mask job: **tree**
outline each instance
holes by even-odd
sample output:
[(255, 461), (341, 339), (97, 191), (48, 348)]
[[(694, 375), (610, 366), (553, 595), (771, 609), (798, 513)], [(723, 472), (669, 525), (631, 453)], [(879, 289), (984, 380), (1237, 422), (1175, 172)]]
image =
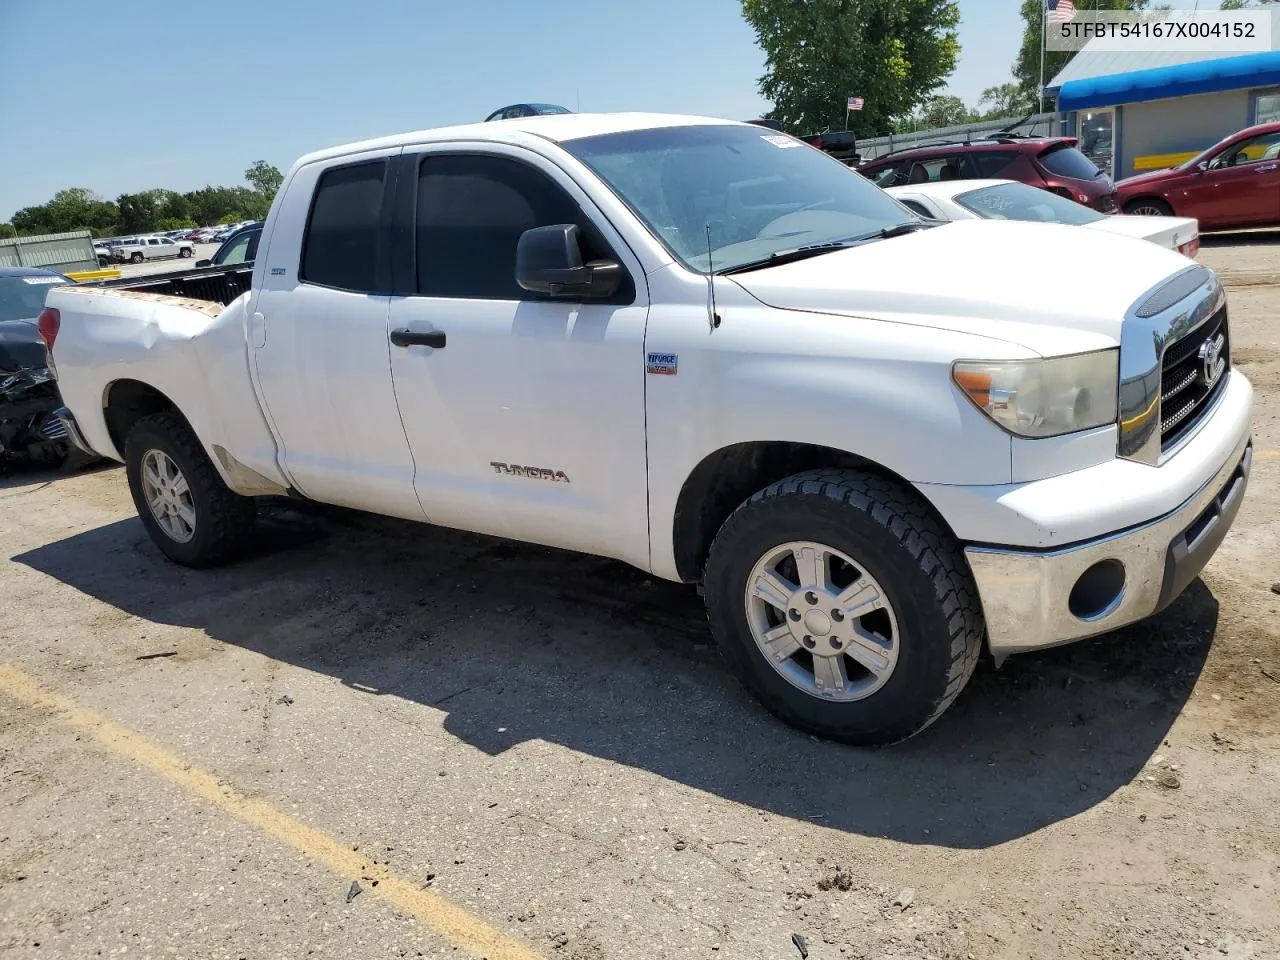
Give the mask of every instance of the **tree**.
[[(759, 90), (774, 105), (770, 114), (788, 128), (803, 134), (851, 125), (858, 130), (887, 130), (892, 118), (906, 116), (955, 69), (959, 48), (956, 30), (960, 19), (956, 0), (742, 0), (743, 16), (756, 32), (757, 41), (766, 56), (767, 72), (759, 81)], [(846, 113), (848, 96), (864, 97), (863, 111)]]
[(978, 106), (986, 108), (982, 112), (982, 119), (997, 119), (1023, 115), (1037, 106), (1035, 99), (1027, 96), (1018, 83), (1009, 82), (983, 89)]
[(155, 226), (156, 230), (163, 232), (173, 231), (181, 229), (193, 229), (198, 225), (192, 220), (188, 218), (161, 217), (156, 222)]
[(59, 191), (52, 200), (43, 205), (24, 208), (15, 213), (11, 222), (19, 235), (32, 235), (64, 232), (89, 228), (97, 235), (109, 234), (115, 229), (119, 214), (116, 204), (103, 199), (88, 188), (76, 187)]
[[(1029, 103), (1038, 104), (1041, 69), (1041, 43), (1045, 22), (1046, 0), (1022, 0), (1021, 13), (1024, 23), (1024, 33), (1022, 43), (1013, 67), (1014, 80), (1023, 96)], [(1111, 10), (1140, 11), (1147, 9), (1149, 0), (1075, 0), (1076, 20), (1083, 20), (1094, 10), (1107, 11)], [(1075, 54), (1070, 51), (1046, 50), (1044, 60), (1044, 81), (1047, 85)]]
[(157, 215), (155, 200), (150, 192), (135, 194), (122, 194), (116, 199), (119, 210), (119, 229), (124, 233), (144, 233), (153, 230)]
[(11, 223), (0, 223), (0, 240), (12, 238), (17, 235), (17, 231)]
[(257, 192), (272, 199), (283, 182), (283, 175), (280, 170), (262, 160), (257, 160), (244, 172), (245, 180), (249, 182)]

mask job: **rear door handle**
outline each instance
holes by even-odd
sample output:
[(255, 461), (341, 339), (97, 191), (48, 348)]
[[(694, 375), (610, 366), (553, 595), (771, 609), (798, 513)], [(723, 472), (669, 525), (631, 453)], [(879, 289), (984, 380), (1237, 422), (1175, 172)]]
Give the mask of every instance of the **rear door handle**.
[(416, 332), (406, 329), (395, 329), (390, 334), (390, 342), (394, 345), (401, 347), (420, 345), (439, 349), (446, 347), (446, 334), (441, 331)]

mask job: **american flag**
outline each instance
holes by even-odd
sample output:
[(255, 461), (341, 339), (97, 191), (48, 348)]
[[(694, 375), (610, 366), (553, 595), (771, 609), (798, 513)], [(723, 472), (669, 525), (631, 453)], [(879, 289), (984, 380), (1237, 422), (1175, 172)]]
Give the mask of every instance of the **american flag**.
[(1075, 17), (1076, 9), (1072, 0), (1047, 0), (1047, 23), (1067, 23)]
[(847, 100), (847, 111), (862, 111), (864, 104), (864, 98), (850, 96)]

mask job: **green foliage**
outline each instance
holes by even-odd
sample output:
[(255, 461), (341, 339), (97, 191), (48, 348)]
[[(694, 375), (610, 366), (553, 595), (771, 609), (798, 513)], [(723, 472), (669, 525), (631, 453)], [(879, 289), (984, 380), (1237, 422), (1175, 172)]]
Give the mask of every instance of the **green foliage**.
[(981, 119), (1000, 119), (1008, 117), (1020, 117), (1034, 109), (1037, 105), (1035, 98), (1030, 96), (1015, 82), (1008, 82), (1003, 84), (984, 89), (979, 100), (979, 107), (984, 108), (981, 112)]
[[(1045, 19), (1045, 0), (1022, 0), (1021, 13), (1024, 23), (1024, 33), (1022, 43), (1013, 67), (1013, 77), (1025, 101), (1038, 105), (1041, 68), (1041, 43)], [(1142, 11), (1148, 7), (1149, 0), (1075, 0), (1076, 19), (1083, 21), (1094, 10)], [(1075, 52), (1046, 50), (1044, 61), (1044, 81), (1047, 85), (1073, 56)], [(1049, 110), (1050, 104), (1046, 102), (1045, 107)]]
[[(766, 56), (767, 72), (759, 81), (760, 92), (774, 105), (770, 114), (788, 129), (803, 134), (849, 126), (859, 131), (887, 130), (892, 118), (907, 116), (954, 70), (959, 50), (956, 29), (960, 21), (956, 0), (742, 0), (743, 16), (756, 32), (758, 42)], [(846, 114), (847, 96), (862, 96), (866, 102), (863, 110)]]
[(244, 176), (246, 181), (250, 183), (258, 193), (273, 198), (283, 181), (283, 175), (280, 170), (262, 160), (257, 160), (245, 172)]
[(17, 232), (11, 223), (0, 223), (0, 240), (12, 238), (16, 236)]
[(11, 221), (18, 235), (33, 235), (65, 232), (88, 228), (96, 235), (107, 235), (114, 229), (120, 215), (115, 203), (105, 200), (87, 188), (77, 187), (59, 191), (48, 204), (24, 208), (16, 212)]
[(894, 125), (894, 133), (911, 132), (936, 127), (948, 127), (973, 122), (981, 118), (979, 114), (965, 105), (959, 97), (948, 95), (936, 95), (928, 98), (917, 112), (903, 120), (897, 121)]
[(10, 224), (0, 225), (0, 235), (29, 235), (63, 232), (87, 228), (96, 236), (113, 236), (174, 230), (189, 226), (228, 223), (265, 217), (283, 177), (279, 170), (263, 161), (258, 161), (246, 171), (246, 178), (253, 186), (206, 186), (183, 194), (162, 187), (131, 194), (122, 194), (114, 201), (106, 201), (89, 189), (80, 187), (59, 191), (49, 203), (17, 210)]

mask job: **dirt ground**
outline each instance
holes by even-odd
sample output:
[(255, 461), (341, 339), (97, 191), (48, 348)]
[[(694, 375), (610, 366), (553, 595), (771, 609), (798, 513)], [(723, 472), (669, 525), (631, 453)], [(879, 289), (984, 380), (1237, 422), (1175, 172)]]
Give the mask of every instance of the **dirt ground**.
[(696, 594), (616, 563), (334, 510), (270, 506), (255, 556), (228, 568), (198, 573), (164, 563), (137, 521), (120, 468), (7, 478), (0, 488), (0, 957), (298, 957), (795, 958), (826, 958), (988, 960), (1099, 958), (1278, 958), (1280, 948), (1280, 595), (1280, 404), (1280, 247), (1248, 239), (1207, 244), (1201, 258), (1241, 280), (1230, 288), (1235, 361), (1257, 387), (1254, 471), (1241, 517), (1200, 581), (1160, 617), (1103, 638), (982, 668), (953, 709), (927, 733), (894, 749), (858, 750), (809, 738), (770, 719), (719, 668)]

